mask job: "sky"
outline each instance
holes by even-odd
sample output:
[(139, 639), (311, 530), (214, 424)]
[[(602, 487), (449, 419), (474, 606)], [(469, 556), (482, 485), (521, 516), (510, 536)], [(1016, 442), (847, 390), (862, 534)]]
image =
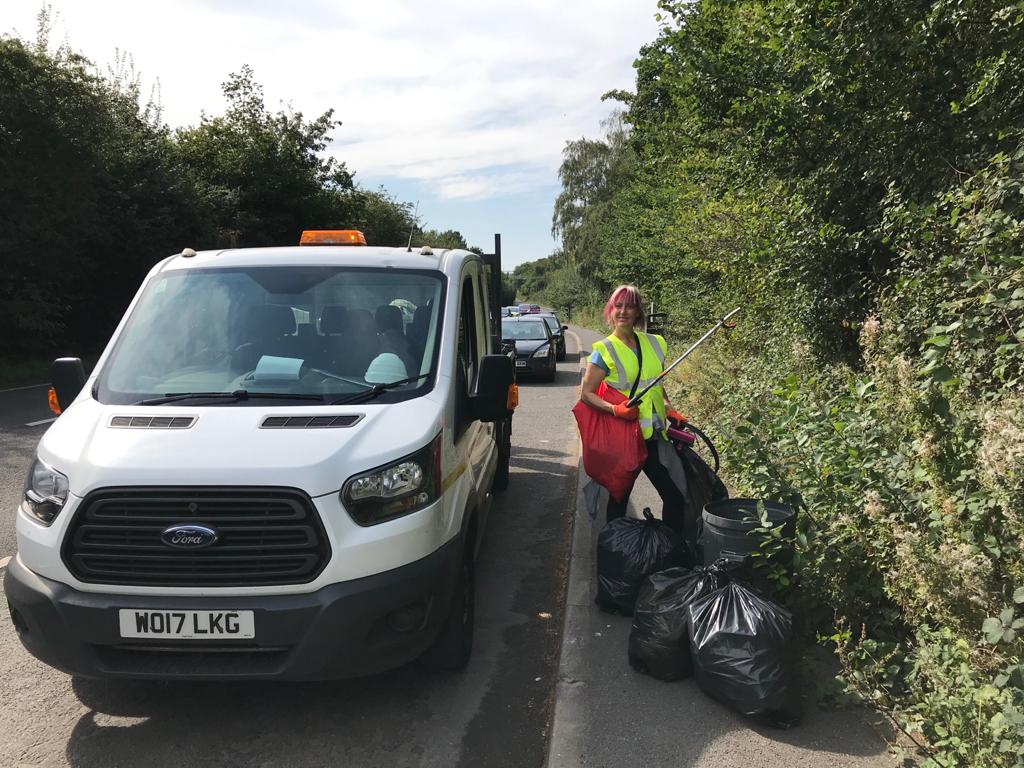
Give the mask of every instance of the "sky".
[[(557, 173), (565, 141), (601, 135), (600, 123), (615, 107), (615, 102), (601, 102), (601, 94), (613, 89), (633, 90), (636, 76), (632, 66), (641, 46), (656, 39), (656, 0), (291, 0), (168, 0), (158, 3), (123, 0), (52, 0), (51, 47), (65, 42), (106, 72), (120, 54), (129, 54), (147, 95), (158, 84), (164, 120), (174, 128), (198, 124), (202, 114), (217, 115), (224, 111), (221, 83), (248, 63), (263, 88), (267, 109), (291, 108), (312, 119), (330, 108), (341, 122), (327, 151), (344, 162), (366, 189), (382, 186), (402, 200), (417, 203), (420, 223), (427, 228), (460, 230), (469, 243), (490, 250), (494, 232), (502, 233), (504, 269), (548, 255), (557, 245), (550, 232), (553, 201), (560, 190)], [(0, 32), (34, 41), (39, 0), (5, 0), (0, 7)]]

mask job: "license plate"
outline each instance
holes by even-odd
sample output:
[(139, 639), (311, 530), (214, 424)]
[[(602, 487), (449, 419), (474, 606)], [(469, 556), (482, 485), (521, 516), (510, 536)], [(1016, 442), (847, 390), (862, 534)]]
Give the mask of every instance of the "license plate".
[(515, 364), (517, 368), (518, 367), (527, 367), (527, 361), (525, 360), (517, 360)]
[(120, 634), (122, 638), (162, 638), (192, 640), (231, 639), (251, 639), (255, 638), (253, 610), (230, 611), (201, 610), (162, 611), (139, 609), (119, 609)]

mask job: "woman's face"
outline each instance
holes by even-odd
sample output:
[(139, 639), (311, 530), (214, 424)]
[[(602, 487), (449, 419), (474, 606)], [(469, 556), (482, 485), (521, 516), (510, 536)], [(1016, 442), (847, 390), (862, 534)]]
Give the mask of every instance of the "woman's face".
[(614, 306), (614, 311), (612, 316), (615, 328), (621, 327), (631, 329), (639, 317), (639, 308), (634, 304), (619, 301)]

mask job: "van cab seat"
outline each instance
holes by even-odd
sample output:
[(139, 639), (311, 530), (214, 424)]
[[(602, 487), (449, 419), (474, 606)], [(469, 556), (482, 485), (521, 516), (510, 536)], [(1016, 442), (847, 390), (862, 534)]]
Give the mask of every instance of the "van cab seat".
[(392, 305), (381, 305), (376, 309), (375, 318), (381, 340), (381, 351), (397, 354), (409, 371), (417, 367), (413, 350), (405, 334), (403, 314), (400, 308)]
[(377, 332), (377, 326), (373, 316), (367, 309), (353, 309), (348, 312), (348, 328), (344, 336), (339, 355), (336, 359), (336, 371), (361, 377), (364, 375), (370, 363), (380, 351), (380, 338)]

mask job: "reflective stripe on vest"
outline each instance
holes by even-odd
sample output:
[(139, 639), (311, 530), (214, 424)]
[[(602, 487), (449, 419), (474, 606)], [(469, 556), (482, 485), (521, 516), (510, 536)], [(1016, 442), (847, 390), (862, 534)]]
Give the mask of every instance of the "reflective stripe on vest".
[(595, 351), (598, 351), (609, 370), (604, 380), (607, 385), (612, 387), (617, 390), (628, 392), (632, 382), (627, 381), (625, 373), (625, 369), (614, 346), (603, 341), (599, 341), (594, 344)]
[[(638, 392), (655, 382), (663, 370), (665, 355), (665, 343), (662, 337), (653, 334), (639, 333), (638, 340), (642, 347), (642, 370), (639, 370), (637, 355), (614, 335), (594, 344), (594, 350), (598, 352), (609, 371), (605, 379), (605, 383), (628, 397), (638, 373), (642, 376), (637, 386)], [(639, 423), (645, 441), (653, 436), (655, 419), (662, 425), (666, 425), (663, 387), (656, 385), (639, 402)]]

